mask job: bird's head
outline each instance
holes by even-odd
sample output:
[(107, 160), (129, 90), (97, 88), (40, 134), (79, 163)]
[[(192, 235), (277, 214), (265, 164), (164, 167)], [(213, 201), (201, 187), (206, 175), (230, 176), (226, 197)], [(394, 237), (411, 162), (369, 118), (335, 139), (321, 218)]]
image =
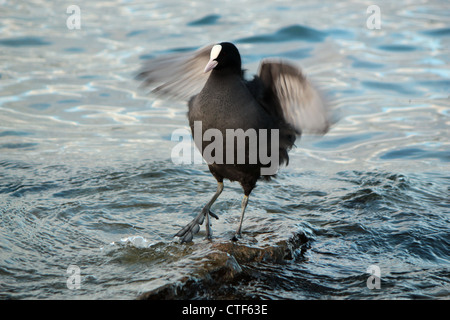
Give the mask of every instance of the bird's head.
[(238, 50), (234, 44), (227, 42), (223, 42), (213, 46), (210, 53), (210, 59), (204, 70), (205, 74), (206, 73), (212, 70), (227, 70), (240, 73), (242, 72), (241, 67), (241, 58)]

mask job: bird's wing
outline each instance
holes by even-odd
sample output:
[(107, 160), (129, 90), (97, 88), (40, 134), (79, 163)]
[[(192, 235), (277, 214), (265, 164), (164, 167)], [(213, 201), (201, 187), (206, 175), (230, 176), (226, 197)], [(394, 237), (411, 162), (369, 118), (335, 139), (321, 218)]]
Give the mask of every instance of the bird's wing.
[(265, 60), (261, 62), (258, 75), (265, 86), (276, 97), (278, 101), (275, 106), (270, 107), (282, 109), (275, 112), (283, 115), (284, 120), (292, 126), (299, 132), (319, 134), (323, 134), (327, 132), (330, 126), (329, 115), (324, 100), (317, 89), (310, 83), (302, 73), (300, 69), (284, 61)]
[(135, 78), (142, 81), (142, 86), (151, 88), (152, 93), (166, 97), (186, 100), (199, 93), (207, 81), (208, 77), (203, 71), (209, 60), (212, 45), (201, 48), (198, 51), (178, 53), (159, 57), (150, 60), (145, 63)]

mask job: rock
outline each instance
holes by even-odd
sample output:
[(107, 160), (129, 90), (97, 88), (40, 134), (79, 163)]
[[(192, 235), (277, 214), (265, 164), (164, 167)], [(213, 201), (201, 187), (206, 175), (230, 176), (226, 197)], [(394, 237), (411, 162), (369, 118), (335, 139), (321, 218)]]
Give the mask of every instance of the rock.
[(219, 242), (207, 243), (210, 247), (209, 253), (199, 261), (195, 274), (181, 278), (180, 280), (162, 286), (153, 290), (141, 294), (137, 299), (150, 300), (166, 300), (207, 299), (212, 297), (219, 300), (221, 296), (249, 299), (247, 296), (241, 297), (239, 291), (238, 293), (232, 284), (242, 281), (248, 281), (252, 276), (249, 270), (246, 266), (255, 263), (268, 262), (274, 264), (282, 264), (300, 258), (309, 247), (310, 238), (303, 232), (301, 231), (293, 234), (288, 240), (280, 241), (273, 245), (259, 246), (255, 243), (243, 241), (237, 242)]

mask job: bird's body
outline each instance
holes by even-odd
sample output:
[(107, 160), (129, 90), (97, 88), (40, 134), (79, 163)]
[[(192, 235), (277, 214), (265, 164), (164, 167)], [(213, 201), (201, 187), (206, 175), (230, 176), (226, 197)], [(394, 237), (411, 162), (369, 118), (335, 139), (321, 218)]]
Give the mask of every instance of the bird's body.
[[(202, 137), (208, 129), (216, 129), (221, 132), (223, 139), (222, 148), (223, 152), (222, 163), (210, 163), (209, 168), (212, 174), (219, 180), (227, 179), (231, 181), (239, 181), (244, 189), (244, 193), (249, 195), (261, 175), (261, 167), (265, 166), (259, 161), (254, 164), (249, 164), (249, 144), (245, 144), (245, 164), (239, 164), (234, 154), (233, 161), (227, 164), (227, 154), (230, 150), (226, 148), (230, 136), (226, 131), (241, 129), (244, 133), (252, 129), (256, 134), (256, 153), (258, 153), (259, 139), (259, 130), (267, 130), (280, 129), (280, 121), (272, 117), (258, 102), (248, 87), (248, 83), (238, 75), (232, 74), (222, 74), (218, 71), (213, 71), (201, 92), (190, 100), (188, 117), (192, 132), (195, 130), (194, 125), (195, 121), (202, 121)], [(203, 152), (210, 142), (202, 140), (200, 145), (196, 147)], [(292, 144), (295, 137), (292, 131)], [(284, 159), (277, 159), (278, 163)], [(237, 152), (233, 148), (232, 153)]]
[[(195, 56), (182, 60), (174, 57), (163, 59), (158, 64), (147, 66), (140, 75), (148, 85), (158, 81), (166, 82), (156, 90), (166, 94), (180, 95), (179, 91), (173, 94), (175, 90), (183, 85), (184, 80), (176, 79), (178, 71), (168, 70), (171, 77), (167, 79), (154, 73), (158, 66), (166, 63), (170, 69), (170, 59), (176, 62), (174, 68), (182, 69), (184, 64), (189, 64), (189, 68), (202, 59), (205, 66), (205, 73), (211, 71), (209, 77), (201, 77), (201, 90), (195, 83), (190, 86), (192, 93), (189, 102), (188, 121), (197, 147), (207, 161), (209, 169), (218, 182), (218, 188), (212, 199), (197, 217), (177, 234), (183, 241), (190, 241), (206, 217), (206, 229), (207, 237), (211, 236), (209, 216), (218, 217), (209, 210), (222, 191), (224, 179), (240, 182), (244, 192), (241, 219), (236, 235), (240, 235), (245, 208), (250, 194), (260, 178), (268, 179), (275, 174), (281, 164), (288, 163), (288, 152), (303, 129), (312, 125), (313, 130), (325, 132), (328, 128), (328, 121), (324, 107), (316, 90), (310, 85), (297, 68), (283, 62), (262, 62), (259, 73), (251, 82), (244, 79), (240, 56), (235, 46), (229, 42), (200, 50)], [(203, 138), (208, 131), (214, 130), (215, 136), (208, 139)], [(208, 53), (210, 62), (205, 64)], [(194, 76), (200, 79), (200, 72)], [(201, 140), (194, 138), (200, 136)]]

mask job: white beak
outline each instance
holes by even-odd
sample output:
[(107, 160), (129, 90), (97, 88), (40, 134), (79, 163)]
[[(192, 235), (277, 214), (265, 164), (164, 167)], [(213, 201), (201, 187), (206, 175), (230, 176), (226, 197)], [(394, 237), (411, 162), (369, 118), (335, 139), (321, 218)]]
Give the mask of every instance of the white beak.
[(218, 63), (216, 60), (210, 60), (206, 66), (204, 70), (204, 73), (206, 73), (210, 71), (216, 67)]
[(216, 60), (218, 57), (222, 49), (222, 46), (220, 45), (214, 45), (211, 50), (210, 55), (210, 59), (204, 70), (204, 73), (206, 73), (210, 71), (216, 67), (218, 63)]

